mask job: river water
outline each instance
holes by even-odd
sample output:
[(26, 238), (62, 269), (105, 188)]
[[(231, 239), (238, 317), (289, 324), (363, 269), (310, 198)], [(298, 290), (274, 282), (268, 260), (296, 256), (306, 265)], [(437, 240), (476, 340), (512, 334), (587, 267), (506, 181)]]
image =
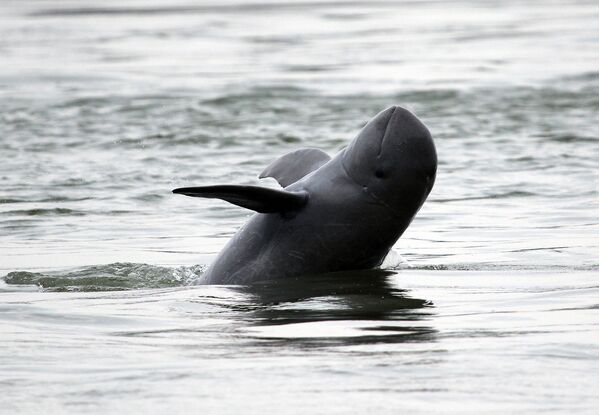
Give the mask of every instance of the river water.
[[(598, 413), (599, 397), (599, 3), (592, 1), (447, 1), (374, 2), (244, 1), (227, 2), (111, 1), (48, 1), (0, 2), (0, 412), (5, 413), (241, 413), (509, 413)], [(258, 181), (257, 174), (275, 157), (304, 146), (318, 147), (332, 154), (342, 148), (374, 114), (395, 103), (411, 109), (428, 125), (436, 142), (439, 164), (435, 188), (416, 219), (395, 246), (388, 270), (331, 275), (248, 287), (197, 286), (199, 275), (250, 213), (221, 201), (184, 198), (169, 193), (175, 187), (220, 183), (276, 185), (273, 180)]]

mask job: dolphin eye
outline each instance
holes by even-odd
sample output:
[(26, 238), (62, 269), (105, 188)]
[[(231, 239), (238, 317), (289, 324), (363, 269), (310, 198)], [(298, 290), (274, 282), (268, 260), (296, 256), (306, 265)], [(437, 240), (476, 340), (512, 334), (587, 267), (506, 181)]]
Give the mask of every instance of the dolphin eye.
[(384, 176), (384, 172), (381, 170), (377, 169), (375, 172), (375, 176), (378, 178), (383, 178)]

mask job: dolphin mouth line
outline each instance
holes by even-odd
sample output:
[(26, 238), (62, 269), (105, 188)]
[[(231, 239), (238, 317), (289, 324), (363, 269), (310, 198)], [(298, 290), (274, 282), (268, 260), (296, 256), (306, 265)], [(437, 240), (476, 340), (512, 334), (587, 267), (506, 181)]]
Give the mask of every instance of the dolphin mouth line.
[(380, 205), (386, 208), (390, 211), (391, 215), (398, 218), (399, 218), (403, 217), (399, 214), (398, 209), (396, 209), (391, 206), (378, 197), (373, 193), (369, 191), (367, 185), (364, 189), (364, 190), (367, 194), (370, 197), (374, 200)]

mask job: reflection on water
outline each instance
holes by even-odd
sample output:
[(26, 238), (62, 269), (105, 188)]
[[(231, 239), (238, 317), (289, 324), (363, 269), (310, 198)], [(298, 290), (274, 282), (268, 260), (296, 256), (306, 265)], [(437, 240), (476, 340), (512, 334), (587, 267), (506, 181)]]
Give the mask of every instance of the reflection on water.
[(251, 325), (259, 327), (254, 332), (258, 338), (283, 339), (287, 342), (296, 341), (303, 343), (352, 344), (411, 341), (423, 338), (429, 339), (434, 330), (426, 325), (430, 318), (432, 303), (426, 300), (412, 298), (407, 290), (394, 286), (389, 278), (394, 272), (377, 270), (333, 273), (284, 281), (270, 281), (234, 289), (251, 296), (251, 304), (244, 319)]

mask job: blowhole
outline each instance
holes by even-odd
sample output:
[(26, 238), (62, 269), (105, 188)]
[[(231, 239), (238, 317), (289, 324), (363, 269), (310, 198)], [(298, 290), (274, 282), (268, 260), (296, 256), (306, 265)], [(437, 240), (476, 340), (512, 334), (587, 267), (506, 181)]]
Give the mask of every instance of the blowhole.
[(384, 176), (384, 172), (381, 170), (376, 170), (375, 172), (375, 176), (378, 178), (383, 178)]

